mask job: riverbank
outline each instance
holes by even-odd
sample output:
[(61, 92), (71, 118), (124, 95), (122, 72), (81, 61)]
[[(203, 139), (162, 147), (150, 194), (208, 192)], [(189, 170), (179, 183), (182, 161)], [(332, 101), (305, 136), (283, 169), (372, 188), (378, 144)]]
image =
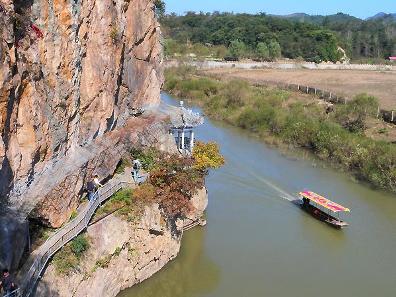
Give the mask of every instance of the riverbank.
[(396, 110), (396, 107), (393, 94), (396, 93), (396, 66), (388, 65), (337, 64), (320, 64), (300, 62), (289, 62), (285, 61), (273, 62), (223, 62), (209, 61), (201, 62), (195, 61), (189, 62), (167, 61), (165, 67), (169, 68), (187, 65), (194, 67), (203, 71), (206, 75), (222, 78), (246, 80), (250, 83), (275, 86), (280, 85), (300, 85), (302, 88), (307, 86), (328, 92), (347, 100), (361, 93), (367, 93), (378, 98), (380, 104), (380, 108), (389, 111)]
[[(255, 87), (241, 80), (223, 81), (205, 77), (190, 68), (167, 69), (165, 88), (167, 92), (182, 98), (189, 98), (196, 104), (200, 105), (210, 117), (217, 119), (253, 132), (272, 144), (284, 144), (308, 149), (322, 159), (330, 162), (337, 167), (350, 172), (358, 179), (369, 182), (372, 186), (396, 192), (396, 149), (393, 144), (373, 139), (366, 135), (367, 123), (372, 120), (377, 109), (377, 103), (375, 98), (365, 95), (358, 96), (348, 104), (331, 108), (334, 112), (330, 110), (328, 106), (310, 98), (304, 98), (294, 93), (267, 87)], [(376, 131), (380, 134), (385, 131), (380, 130)]]

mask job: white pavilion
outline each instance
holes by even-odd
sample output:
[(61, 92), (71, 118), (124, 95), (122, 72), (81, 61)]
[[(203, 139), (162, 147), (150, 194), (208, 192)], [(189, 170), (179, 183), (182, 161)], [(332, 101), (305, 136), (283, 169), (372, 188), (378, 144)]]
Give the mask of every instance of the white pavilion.
[(192, 153), (194, 145), (195, 137), (194, 132), (194, 128), (204, 123), (204, 119), (202, 115), (184, 107), (184, 102), (180, 100), (180, 105), (175, 112), (172, 112), (171, 117), (171, 122), (172, 126), (171, 128), (171, 132), (175, 139), (177, 147), (180, 153), (188, 155)]

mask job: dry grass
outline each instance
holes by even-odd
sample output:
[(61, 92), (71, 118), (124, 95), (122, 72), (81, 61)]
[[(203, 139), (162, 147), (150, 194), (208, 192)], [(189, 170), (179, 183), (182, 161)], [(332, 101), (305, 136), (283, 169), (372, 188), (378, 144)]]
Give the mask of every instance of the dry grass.
[(333, 92), (340, 96), (345, 96), (351, 98), (360, 93), (365, 93), (376, 96), (380, 102), (381, 108), (391, 110), (396, 108), (396, 73), (393, 71), (369, 71), (347, 70), (306, 70), (308, 69), (294, 70), (262, 69), (247, 70), (237, 69), (213, 69), (205, 71), (206, 74), (214, 75), (223, 78), (233, 79), (234, 78), (243, 79), (253, 83), (258, 83), (279, 82), (306, 85), (324, 90)]

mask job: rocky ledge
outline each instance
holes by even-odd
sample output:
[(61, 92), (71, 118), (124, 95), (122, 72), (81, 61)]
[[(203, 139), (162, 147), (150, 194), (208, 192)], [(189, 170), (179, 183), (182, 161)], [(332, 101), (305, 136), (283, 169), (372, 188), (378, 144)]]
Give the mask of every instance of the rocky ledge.
[[(161, 214), (158, 203), (145, 207), (144, 213), (138, 223), (132, 224), (113, 214), (90, 226), (87, 231), (92, 246), (82, 260), (80, 265), (80, 269), (67, 276), (63, 276), (58, 274), (53, 264), (49, 265), (39, 284), (36, 296), (83, 297), (93, 296), (110, 297), (115, 296), (121, 291), (147, 279), (164, 267), (167, 263), (175, 258), (179, 252), (184, 227), (201, 218), (207, 206), (208, 200), (206, 189), (205, 188), (198, 191), (192, 200), (193, 209), (185, 219), (170, 220), (166, 221)], [(97, 264), (105, 261), (104, 265)]]

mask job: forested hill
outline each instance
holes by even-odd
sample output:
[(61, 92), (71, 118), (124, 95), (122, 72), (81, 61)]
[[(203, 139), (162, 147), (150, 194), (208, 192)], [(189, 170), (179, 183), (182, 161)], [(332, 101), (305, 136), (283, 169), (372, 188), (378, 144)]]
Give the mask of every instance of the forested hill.
[(277, 50), (278, 45), (282, 56), (288, 58), (302, 58), (309, 61), (337, 61), (341, 56), (338, 46), (346, 49), (348, 56), (354, 59), (371, 58), (385, 59), (396, 52), (396, 22), (389, 21), (389, 17), (381, 17), (370, 20), (363, 20), (343, 14), (338, 14), (331, 16), (311, 16), (303, 14), (297, 14), (286, 16), (272, 16), (264, 14), (251, 15), (247, 14), (215, 13), (194, 13), (190, 12), (183, 16), (171, 15), (166, 15), (161, 18), (165, 38), (179, 44), (199, 44), (219, 46), (224, 46), (228, 48), (227, 56), (240, 58), (245, 56), (262, 59), (273, 59), (279, 54)]
[(387, 58), (396, 53), (396, 14), (390, 14), (380, 13), (366, 20), (363, 20), (343, 13), (339, 13), (334, 15), (324, 16), (319, 15), (315, 16), (304, 14), (296, 14), (284, 16), (277, 16), (291, 21), (315, 24), (323, 27), (337, 33), (338, 38), (342, 46), (347, 49), (349, 56), (355, 59), (364, 58)]

